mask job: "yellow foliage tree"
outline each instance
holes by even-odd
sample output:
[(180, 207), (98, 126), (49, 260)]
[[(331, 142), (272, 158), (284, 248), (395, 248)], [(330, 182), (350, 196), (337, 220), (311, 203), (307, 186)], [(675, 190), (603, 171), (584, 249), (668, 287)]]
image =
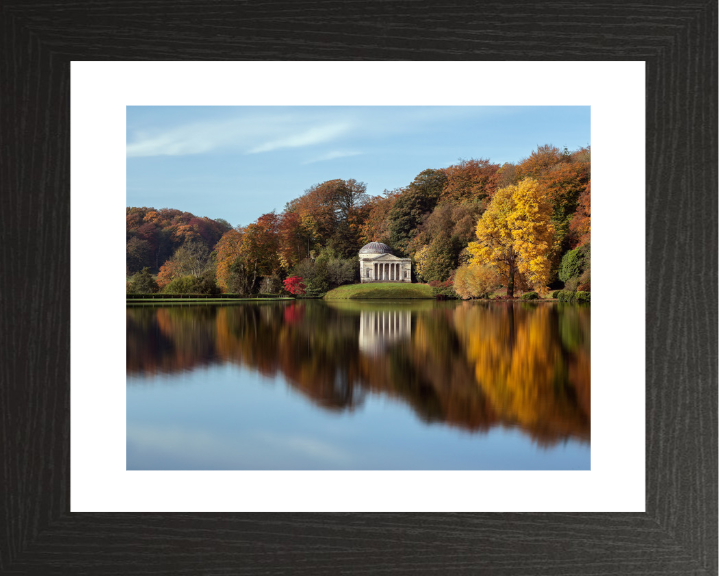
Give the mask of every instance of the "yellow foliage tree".
[(461, 298), (465, 299), (487, 297), (497, 288), (500, 283), (500, 276), (495, 268), (487, 265), (470, 264), (466, 264), (457, 269), (455, 274), (453, 286), (455, 291)]
[(428, 265), (428, 257), (429, 245), (426, 245), (416, 252), (415, 257), (415, 267), (417, 272), (421, 278), (423, 277)]
[(553, 206), (547, 189), (531, 178), (527, 178), (515, 185), (511, 185), (497, 191), (487, 209), (478, 222), (476, 230), (477, 242), (469, 243), (468, 250), (473, 258), (472, 265), (492, 265), (507, 282), (507, 296), (513, 296), (515, 288), (515, 280), (518, 273), (531, 285), (536, 289), (543, 290), (549, 279), (551, 268), (550, 257), (555, 247), (555, 229), (551, 221)]

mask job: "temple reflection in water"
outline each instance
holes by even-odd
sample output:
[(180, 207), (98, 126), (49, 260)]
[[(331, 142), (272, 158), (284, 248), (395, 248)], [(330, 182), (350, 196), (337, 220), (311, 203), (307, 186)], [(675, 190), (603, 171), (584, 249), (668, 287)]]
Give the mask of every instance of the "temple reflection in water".
[(359, 345), (360, 351), (368, 355), (375, 356), (383, 353), (389, 345), (397, 343), (402, 340), (410, 339), (412, 319), (410, 310), (362, 310), (360, 314)]

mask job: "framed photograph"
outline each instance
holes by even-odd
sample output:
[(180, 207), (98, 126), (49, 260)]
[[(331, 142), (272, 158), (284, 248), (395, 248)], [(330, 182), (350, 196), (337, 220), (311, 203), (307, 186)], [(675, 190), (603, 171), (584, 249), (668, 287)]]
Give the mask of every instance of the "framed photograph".
[[(220, 573), (299, 573), (716, 574), (717, 563), (717, 3), (632, 5), (452, 5), (437, 19), (402, 6), (349, 7), (341, 12), (323, 5), (172, 7), (172, 14), (157, 7), (37, 7), (12, 3), (3, 9), (3, 55), (9, 81), (3, 84), (4, 188), (9, 191), (2, 214), (7, 236), (2, 397), (4, 530), (0, 546), (0, 570), (11, 574)], [(120, 272), (133, 237), (133, 279), (139, 283), (146, 246), (125, 228), (131, 190), (151, 184), (149, 158), (164, 154), (175, 158), (178, 173), (197, 151), (233, 133), (233, 122), (259, 125), (242, 151), (224, 147), (225, 160), (241, 167), (284, 160), (269, 151), (293, 149), (295, 164), (309, 167), (368, 154), (361, 144), (338, 138), (348, 126), (385, 125), (386, 156), (404, 144), (389, 132), (399, 122), (416, 128), (405, 144), (410, 154), (421, 155), (411, 138), (441, 141), (437, 125), (457, 140), (478, 114), (493, 114), (500, 129), (530, 133), (534, 121), (523, 110), (562, 126), (565, 113), (584, 113), (589, 142), (567, 142), (567, 164), (587, 162), (592, 141), (595, 288), (592, 306), (592, 442), (590, 437), (589, 316), (555, 309), (552, 302), (518, 304), (511, 323), (519, 329), (532, 327), (557, 358), (547, 386), (563, 387), (566, 404), (548, 406), (546, 415), (527, 417), (519, 398), (484, 388), (480, 407), (439, 396), (432, 377), (421, 395), (400, 376), (422, 352), (427, 370), (443, 336), (456, 340), (464, 371), (481, 369), (468, 334), (504, 332), (509, 318), (447, 302), (435, 317), (426, 310), (327, 300), (240, 314), (219, 310), (210, 322), (192, 309), (158, 318), (151, 307), (126, 315)], [(312, 372), (298, 360), (306, 379), (281, 369), (287, 387), (303, 401), (285, 404), (283, 423), (262, 418), (272, 393), (256, 384), (246, 411), (192, 394), (194, 383), (175, 378), (204, 366), (232, 377), (233, 363), (212, 368), (202, 357), (254, 358), (253, 371), (278, 365), (279, 331), (245, 343), (238, 335), (261, 315), (265, 326), (281, 326), (296, 347), (309, 337), (327, 339), (324, 362)], [(354, 290), (445, 290), (425, 261), (392, 236), (333, 233), (330, 256), (319, 229), (304, 234), (286, 291), (311, 290), (315, 259), (330, 258), (341, 276), (344, 258), (356, 258), (358, 283), (334, 282)], [(469, 434), (490, 422), (508, 434), (484, 449), (487, 464), (469, 463), (464, 443), (443, 436), (453, 426)], [(229, 264), (215, 275), (225, 293), (280, 294), (271, 273), (245, 277)], [(207, 407), (191, 435), (175, 421), (159, 419), (184, 385), (184, 402)], [(241, 236), (262, 211), (263, 199), (239, 196), (222, 204), (252, 203), (254, 216), (211, 221)], [(551, 297), (540, 267), (517, 269), (518, 292)], [(366, 446), (351, 443), (358, 430), (337, 426), (338, 415), (363, 404)], [(161, 326), (178, 354), (163, 356), (142, 326)], [(332, 366), (332, 352), (353, 356), (355, 387)], [(213, 333), (187, 343), (174, 326), (186, 320)], [(506, 170), (504, 190), (532, 195), (532, 186)], [(362, 197), (364, 182), (351, 180), (308, 190), (319, 196), (337, 184)], [(183, 238), (184, 256), (208, 262), (200, 244)], [(455, 158), (438, 158), (444, 174), (468, 168)], [(146, 375), (155, 370), (177, 379), (148, 385)], [(165, 267), (160, 282), (181, 284), (182, 276)], [(578, 236), (547, 262), (584, 245)], [(372, 404), (377, 396), (400, 402), (398, 410)], [(394, 361), (393, 382), (377, 374)], [(460, 367), (448, 378), (464, 391)], [(428, 249), (439, 213), (426, 226)], [(495, 278), (489, 289), (514, 290)], [(393, 428), (406, 412), (419, 416)], [(306, 145), (333, 141), (327, 150)], [(254, 436), (237, 423), (252, 422)], [(323, 380), (328, 365), (336, 380)], [(524, 345), (513, 331), (512, 346)], [(430, 117), (435, 128), (419, 128)]]

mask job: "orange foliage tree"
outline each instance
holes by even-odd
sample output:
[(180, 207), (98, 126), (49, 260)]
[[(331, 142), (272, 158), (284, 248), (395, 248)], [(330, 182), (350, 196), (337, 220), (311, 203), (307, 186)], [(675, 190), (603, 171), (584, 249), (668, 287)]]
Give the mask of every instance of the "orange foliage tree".
[(223, 292), (230, 292), (231, 267), (237, 258), (241, 255), (244, 232), (244, 228), (238, 227), (225, 233), (217, 244), (216, 251), (216, 273), (218, 284), (221, 288)]
[(293, 211), (298, 212), (304, 231), (309, 237), (314, 248), (332, 244), (335, 249), (345, 256), (354, 255), (360, 247), (360, 239), (361, 229), (367, 213), (365, 206), (367, 201), (366, 185), (353, 179), (347, 180), (335, 179), (313, 186), (288, 206)]
[(581, 194), (578, 203), (578, 207), (570, 223), (570, 232), (572, 236), (571, 243), (572, 248), (589, 243), (590, 242), (591, 222), (591, 184), (589, 180), (587, 185)]
[(236, 292), (246, 294), (254, 292), (258, 286), (258, 280), (264, 276), (269, 276), (279, 271), (281, 263), (280, 255), (279, 216), (272, 212), (263, 215), (255, 222), (243, 227), (239, 227), (226, 233), (217, 245), (216, 272), (218, 284), (224, 292)]
[(394, 205), (401, 192), (400, 190), (384, 191), (383, 195), (369, 198), (366, 204), (367, 216), (360, 230), (360, 238), (363, 245), (373, 241), (377, 242), (388, 243), (390, 234), (388, 227), (388, 214)]
[(442, 190), (441, 200), (448, 200), (454, 202), (467, 201), (475, 203), (492, 197), (498, 186), (500, 164), (492, 164), (488, 159), (472, 159), (468, 160), (462, 160), (459, 164), (450, 166), (445, 169), (447, 176), (447, 182)]

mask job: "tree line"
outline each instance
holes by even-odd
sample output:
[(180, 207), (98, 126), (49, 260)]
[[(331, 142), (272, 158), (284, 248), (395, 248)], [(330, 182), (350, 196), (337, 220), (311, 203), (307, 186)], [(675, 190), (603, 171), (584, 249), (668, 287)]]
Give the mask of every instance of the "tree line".
[(448, 295), (469, 298), (487, 297), (502, 286), (508, 298), (518, 291), (558, 289), (590, 290), (590, 146), (571, 151), (544, 144), (517, 163), (496, 164), (486, 159), (469, 159), (445, 168), (424, 170), (405, 186), (373, 196), (367, 194), (364, 182), (336, 179), (317, 184), (286, 204), (282, 212), (265, 213), (250, 225), (233, 227), (222, 219), (201, 218), (173, 209), (127, 208), (127, 260), (128, 292), (161, 291), (187, 293), (278, 293), (287, 278), (300, 278), (307, 295), (319, 295), (334, 287), (359, 280), (358, 250), (371, 240), (388, 244), (396, 255), (412, 258), (414, 280), (438, 286)]

